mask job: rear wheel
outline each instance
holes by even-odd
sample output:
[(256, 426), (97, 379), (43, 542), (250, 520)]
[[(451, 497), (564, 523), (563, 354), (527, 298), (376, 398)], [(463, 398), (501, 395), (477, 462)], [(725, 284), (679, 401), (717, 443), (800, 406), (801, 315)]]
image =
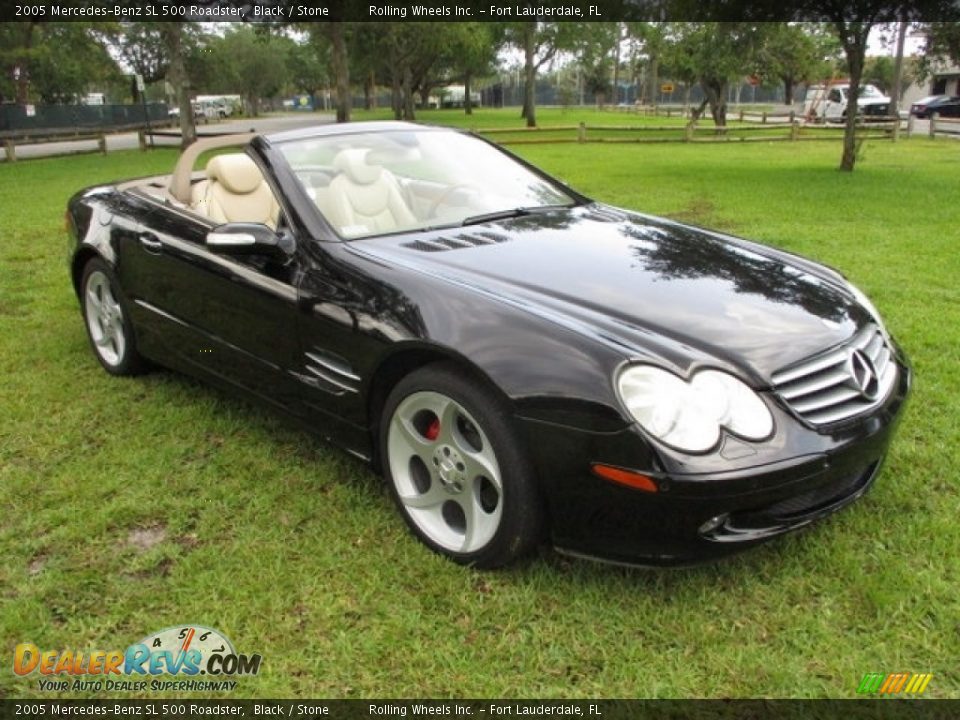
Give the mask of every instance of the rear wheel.
[(145, 364), (136, 349), (135, 338), (126, 307), (126, 303), (115, 277), (108, 265), (98, 258), (89, 261), (85, 266), (81, 284), (81, 303), (88, 336), (94, 353), (106, 371), (115, 375), (130, 375), (142, 372)]
[(414, 372), (400, 382), (387, 399), (382, 418), (380, 434), (381, 458), (389, 489), (411, 530), (428, 546), (462, 564), (486, 567), (502, 566), (531, 550), (540, 538), (542, 512), (532, 469), (515, 436), (510, 432), (513, 419), (493, 390), (451, 364), (434, 364)]

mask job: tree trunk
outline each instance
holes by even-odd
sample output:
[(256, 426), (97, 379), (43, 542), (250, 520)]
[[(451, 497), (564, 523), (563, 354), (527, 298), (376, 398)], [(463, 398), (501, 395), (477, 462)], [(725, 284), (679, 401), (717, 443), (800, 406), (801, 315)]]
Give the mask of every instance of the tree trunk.
[(180, 115), (179, 120), (181, 132), (181, 148), (185, 149), (195, 142), (197, 138), (195, 123), (190, 95), (189, 79), (186, 71), (182, 49), (183, 23), (177, 22), (166, 24), (162, 26), (169, 62), (167, 77), (174, 88)]
[(535, 90), (536, 76), (535, 53), (535, 43), (536, 21), (525, 23), (524, 32), (524, 50), (525, 58), (524, 75), (525, 81), (523, 110), (522, 117), (526, 119), (526, 126), (530, 128), (536, 127), (535, 108)]
[(30, 80), (29, 57), (33, 42), (34, 29), (37, 23), (34, 22), (24, 23), (24, 29), (23, 54), (22, 59), (17, 61), (15, 67), (19, 72), (16, 81), (16, 102), (19, 104), (27, 104), (29, 101), (29, 84)]
[(391, 73), (391, 103), (395, 120), (402, 120), (402, 89), (400, 73), (398, 69), (394, 68)]
[(352, 103), (350, 88), (349, 65), (347, 49), (343, 31), (343, 22), (330, 22), (326, 25), (331, 45), (331, 65), (335, 79), (337, 102), (336, 118), (338, 123), (349, 122)]
[(372, 95), (371, 89), (371, 85), (368, 79), (364, 84), (363, 90), (364, 92), (364, 110), (368, 111), (372, 109), (372, 103), (371, 99)]
[(619, 78), (622, 30), (620, 22), (614, 23), (616, 35), (614, 51), (613, 86), (613, 104), (616, 105), (620, 102), (619, 93)]
[(717, 127), (726, 127), (726, 119), (728, 84), (726, 80), (705, 80), (701, 79), (701, 85), (705, 91), (706, 99), (709, 104), (712, 117)]
[(905, 41), (908, 26), (908, 22), (900, 22), (898, 25), (898, 34), (896, 55), (894, 69), (893, 90), (891, 94), (892, 103), (888, 114), (899, 118), (899, 107), (903, 93), (902, 86), (903, 64), (903, 57)]
[(655, 55), (651, 55), (649, 62), (649, 74), (648, 91), (651, 105), (656, 108), (658, 104), (659, 88), (659, 58)]
[(413, 85), (412, 70), (407, 64), (403, 69), (401, 90), (402, 102), (402, 119), (408, 121), (415, 121), (415, 109), (413, 97)]
[(788, 105), (792, 105), (794, 101), (793, 97), (794, 93), (794, 78), (791, 76), (782, 78), (784, 85), (784, 102)]
[(858, 113), (858, 101), (867, 41), (871, 23), (844, 23), (838, 23), (838, 29), (846, 55), (849, 72), (849, 80), (848, 97), (842, 157), (839, 169), (846, 172), (853, 172), (856, 162), (856, 125)]
[(466, 115), (472, 115), (473, 108), (472, 107), (471, 89), (472, 81), (472, 74), (469, 70), (465, 72), (464, 81), (464, 109)]

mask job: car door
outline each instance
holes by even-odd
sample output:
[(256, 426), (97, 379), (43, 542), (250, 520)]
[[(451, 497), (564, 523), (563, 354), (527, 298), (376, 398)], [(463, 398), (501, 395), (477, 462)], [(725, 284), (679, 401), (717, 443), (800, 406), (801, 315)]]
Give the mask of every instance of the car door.
[(142, 219), (135, 240), (123, 249), (120, 260), (123, 286), (130, 288), (147, 352), (169, 359), (173, 364), (240, 387), (289, 410), (296, 407), (297, 392), (288, 370), (299, 353), (296, 323), (296, 281), (298, 262), (293, 258), (285, 260), (260, 256), (234, 256), (213, 252), (204, 241), (214, 223), (187, 212), (161, 206)]
[(942, 105), (937, 111), (944, 117), (956, 118), (960, 117), (960, 97), (953, 97)]

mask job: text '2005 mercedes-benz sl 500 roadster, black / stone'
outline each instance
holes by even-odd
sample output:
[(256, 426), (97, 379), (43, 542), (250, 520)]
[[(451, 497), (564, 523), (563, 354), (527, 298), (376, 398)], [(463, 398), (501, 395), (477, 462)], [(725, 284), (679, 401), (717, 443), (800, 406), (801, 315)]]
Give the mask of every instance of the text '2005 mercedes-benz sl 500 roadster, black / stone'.
[[(401, 123), (364, 123), (204, 139), (183, 152), (172, 174), (85, 189), (68, 202), (71, 273), (94, 354), (109, 374), (139, 373), (153, 362), (241, 392), (278, 409), (378, 468), (410, 529), (429, 547), (461, 563), (484, 567), (503, 566), (548, 539), (561, 552), (630, 564), (677, 564), (723, 556), (815, 522), (863, 496), (878, 474), (910, 386), (910, 366), (870, 301), (838, 272), (798, 256), (745, 240), (594, 202), (503, 150), (466, 132)], [(207, 150), (218, 150), (201, 169), (193, 167)]]

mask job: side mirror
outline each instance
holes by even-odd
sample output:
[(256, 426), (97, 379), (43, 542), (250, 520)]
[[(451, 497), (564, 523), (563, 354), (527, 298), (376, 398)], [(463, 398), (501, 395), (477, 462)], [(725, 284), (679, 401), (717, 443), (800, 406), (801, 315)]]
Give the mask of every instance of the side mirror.
[(213, 252), (232, 255), (267, 255), (281, 257), (285, 259), (292, 254), (294, 242), (291, 236), (284, 232), (278, 232), (261, 223), (252, 223), (234, 222), (218, 226), (206, 235), (205, 244)]

